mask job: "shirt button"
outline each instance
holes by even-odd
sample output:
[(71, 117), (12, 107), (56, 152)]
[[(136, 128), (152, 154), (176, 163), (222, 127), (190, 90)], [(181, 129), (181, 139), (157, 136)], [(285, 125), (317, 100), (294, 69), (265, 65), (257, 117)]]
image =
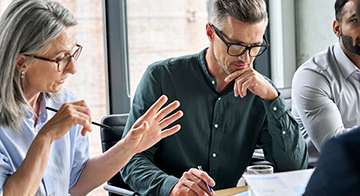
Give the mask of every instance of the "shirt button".
[(273, 111), (277, 111), (277, 107), (275, 105), (273, 108)]
[(212, 81), (212, 84), (215, 84), (215, 81)]
[(287, 133), (284, 131), (281, 133), (284, 135)]
[(221, 98), (221, 97), (219, 97), (218, 99), (220, 102)]
[(215, 124), (214, 127), (217, 128), (218, 128), (218, 124)]
[(216, 157), (216, 153), (213, 153), (212, 156), (214, 159)]

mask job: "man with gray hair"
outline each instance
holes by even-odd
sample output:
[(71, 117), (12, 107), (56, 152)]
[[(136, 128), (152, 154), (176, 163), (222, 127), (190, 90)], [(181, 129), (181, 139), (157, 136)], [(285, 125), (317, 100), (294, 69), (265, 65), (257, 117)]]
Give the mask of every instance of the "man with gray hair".
[[(235, 186), (251, 159), (257, 144), (264, 150), (266, 160), (272, 163), (276, 171), (283, 171), (307, 168), (307, 147), (299, 131), (297, 124), (286, 107), (284, 100), (271, 81), (252, 68), (253, 61), (267, 49), (268, 45), (264, 34), (268, 21), (266, 10), (266, 5), (263, 0), (219, 0), (214, 3), (209, 22), (206, 26), (206, 34), (210, 43), (209, 47), (197, 54), (163, 60), (150, 65), (144, 74), (135, 94), (133, 103), (125, 129), (124, 136), (137, 118), (143, 114), (146, 110), (162, 93), (167, 95), (170, 100), (179, 100), (181, 104), (180, 108), (185, 114), (183, 118), (178, 121), (182, 127), (180, 132), (162, 141), (143, 153), (136, 154), (121, 171), (122, 176), (125, 182), (142, 195), (211, 195), (211, 191), (205, 186), (205, 182), (216, 190)], [(202, 164), (204, 172), (195, 168)]]

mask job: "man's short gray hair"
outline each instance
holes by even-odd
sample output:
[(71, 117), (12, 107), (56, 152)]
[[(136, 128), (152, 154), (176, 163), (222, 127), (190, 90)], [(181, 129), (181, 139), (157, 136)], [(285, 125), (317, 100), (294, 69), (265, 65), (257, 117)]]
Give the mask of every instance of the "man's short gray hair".
[(264, 0), (216, 0), (213, 5), (209, 18), (209, 22), (214, 25), (222, 31), (224, 20), (225, 18), (229, 17), (229, 16), (242, 22), (247, 23), (253, 24), (258, 23), (264, 21), (268, 22), (268, 15), (266, 9), (266, 5)]

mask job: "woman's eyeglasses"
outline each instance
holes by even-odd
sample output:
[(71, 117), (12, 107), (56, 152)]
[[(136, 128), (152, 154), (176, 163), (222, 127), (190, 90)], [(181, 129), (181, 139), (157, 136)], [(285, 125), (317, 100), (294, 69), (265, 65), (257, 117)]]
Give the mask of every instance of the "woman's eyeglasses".
[(76, 44), (77, 48), (72, 55), (68, 55), (60, 59), (50, 59), (34, 55), (30, 54), (24, 54), (24, 56), (25, 56), (42, 60), (52, 62), (57, 64), (57, 68), (59, 72), (63, 72), (67, 67), (72, 57), (74, 60), (74, 62), (76, 62), (80, 55), (83, 47), (79, 44)]

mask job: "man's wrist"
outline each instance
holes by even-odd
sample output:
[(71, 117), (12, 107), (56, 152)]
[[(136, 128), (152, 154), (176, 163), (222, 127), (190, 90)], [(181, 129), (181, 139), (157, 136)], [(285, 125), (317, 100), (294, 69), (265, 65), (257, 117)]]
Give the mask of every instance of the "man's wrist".
[(280, 94), (279, 92), (275, 91), (275, 93), (271, 92), (271, 94), (264, 98), (263, 99), (268, 101), (272, 101), (278, 98)]

